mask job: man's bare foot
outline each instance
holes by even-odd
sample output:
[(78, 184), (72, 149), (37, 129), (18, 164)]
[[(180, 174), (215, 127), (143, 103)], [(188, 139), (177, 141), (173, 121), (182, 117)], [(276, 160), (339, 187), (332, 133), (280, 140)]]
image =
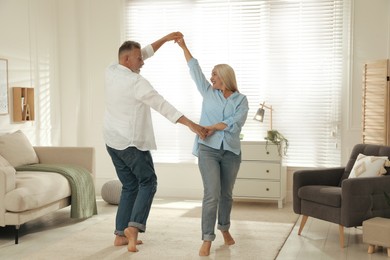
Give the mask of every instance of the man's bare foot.
[[(116, 235), (114, 242), (114, 246), (119, 246), (128, 245), (128, 241), (127, 237), (123, 236)], [(141, 240), (137, 240), (137, 245), (143, 244), (143, 241)]]
[(128, 240), (125, 236), (121, 236), (117, 235), (116, 234), (114, 242), (114, 246), (121, 246), (126, 245), (128, 244)]
[(225, 245), (231, 245), (235, 244), (235, 240), (232, 237), (229, 231), (221, 231), (223, 236)]
[(211, 241), (203, 241), (203, 243), (199, 251), (199, 256), (206, 256), (210, 255)]
[(138, 228), (134, 227), (129, 227), (124, 230), (125, 235), (128, 240), (128, 251), (131, 252), (137, 252), (138, 250), (136, 247), (137, 243), (138, 233)]

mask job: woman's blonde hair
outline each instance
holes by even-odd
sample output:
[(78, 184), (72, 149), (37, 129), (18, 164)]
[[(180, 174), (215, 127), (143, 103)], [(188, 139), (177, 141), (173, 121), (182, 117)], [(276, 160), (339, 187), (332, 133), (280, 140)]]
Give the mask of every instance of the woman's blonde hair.
[(228, 90), (232, 91), (233, 92), (239, 92), (235, 75), (235, 73), (232, 67), (227, 64), (217, 64), (219, 65), (215, 65), (214, 68), (217, 74)]

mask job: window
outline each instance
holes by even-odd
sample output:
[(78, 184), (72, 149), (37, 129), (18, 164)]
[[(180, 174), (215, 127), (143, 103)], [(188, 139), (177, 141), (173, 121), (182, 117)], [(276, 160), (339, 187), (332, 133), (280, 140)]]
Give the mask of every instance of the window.
[[(347, 25), (350, 2), (339, 0), (283, 0), (261, 0), (257, 1), (219, 0), (169, 1), (163, 0), (147, 1), (134, 0), (126, 2), (124, 39), (131, 39), (139, 42), (144, 46), (173, 31), (181, 31), (194, 57), (198, 59), (205, 75), (209, 77), (214, 64), (227, 63), (233, 67), (236, 73), (239, 90), (248, 97), (250, 108), (247, 120), (242, 132), (245, 140), (263, 140), (269, 127), (269, 112), (267, 109), (263, 124), (253, 120), (254, 115), (262, 102), (273, 106), (273, 128), (282, 133), (289, 141), (289, 149), (285, 160), (288, 166), (333, 166), (340, 165), (340, 134), (338, 130), (341, 120), (341, 96), (344, 70), (346, 66), (344, 58), (347, 43), (344, 36)], [(199, 122), (201, 106), (201, 99), (189, 75), (184, 56), (179, 46), (169, 41), (154, 56), (146, 62), (141, 72), (164, 97), (193, 121)], [(153, 113), (153, 117), (158, 150), (153, 152), (154, 162), (186, 162), (197, 160), (191, 153), (195, 135), (183, 126), (174, 125), (157, 113)]]

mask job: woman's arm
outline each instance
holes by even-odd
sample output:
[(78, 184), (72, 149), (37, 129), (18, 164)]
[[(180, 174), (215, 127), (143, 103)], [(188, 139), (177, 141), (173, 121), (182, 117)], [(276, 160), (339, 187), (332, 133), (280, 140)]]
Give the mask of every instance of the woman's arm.
[(207, 79), (204, 75), (198, 62), (192, 55), (187, 46), (184, 40), (184, 38), (181, 38), (176, 41), (181, 48), (182, 48), (184, 55), (185, 58), (190, 69), (190, 73), (191, 77), (194, 81), (198, 89), (202, 96), (208, 91), (211, 86)]
[(242, 95), (236, 107), (235, 111), (232, 115), (232, 116), (227, 118), (222, 122), (225, 123), (228, 127), (229, 125), (229, 129), (225, 129), (233, 133), (233, 132), (237, 132), (241, 131), (241, 130), (244, 125), (247, 118), (248, 113), (249, 109), (248, 101), (246, 96)]
[(178, 45), (181, 47), (184, 53), (185, 58), (187, 62), (191, 59), (193, 58), (193, 57), (185, 43), (184, 38), (181, 38), (177, 40)]
[(228, 126), (225, 123), (222, 122), (209, 126), (204, 127), (210, 130), (216, 131), (217, 130), (223, 130)]
[(208, 137), (215, 133), (215, 131), (223, 131), (226, 127), (227, 129), (227, 125), (225, 123), (221, 122), (213, 125), (207, 126), (204, 127), (208, 130), (206, 137)]
[(215, 132), (216, 131), (228, 131), (232, 133), (240, 131), (245, 123), (249, 109), (248, 104), (247, 98), (243, 95), (239, 104), (238, 104), (234, 113), (223, 121), (209, 126), (205, 126), (205, 128), (209, 130), (207, 136), (209, 136)]

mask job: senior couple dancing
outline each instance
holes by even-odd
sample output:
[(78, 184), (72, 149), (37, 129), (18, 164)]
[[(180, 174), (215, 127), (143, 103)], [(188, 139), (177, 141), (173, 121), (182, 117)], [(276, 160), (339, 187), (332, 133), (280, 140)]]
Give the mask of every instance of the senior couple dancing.
[[(239, 93), (234, 71), (228, 64), (219, 64), (214, 67), (209, 81), (202, 71), (197, 59), (193, 57), (186, 44), (182, 32), (173, 32), (142, 48), (138, 42), (126, 41), (120, 47), (118, 53), (118, 61), (107, 67), (105, 74), (105, 89), (106, 103), (103, 133), (107, 151), (111, 158), (119, 179), (123, 185), (116, 216), (114, 246), (127, 245), (128, 251), (138, 252), (137, 245), (142, 244), (138, 237), (139, 232), (145, 232), (148, 217), (157, 187), (157, 179), (150, 151), (156, 149), (154, 133), (151, 116), (151, 107), (174, 124), (179, 123), (185, 125), (196, 134), (193, 150), (193, 154), (198, 157), (198, 164), (204, 187), (201, 228), (203, 242), (199, 251), (199, 256), (208, 256), (215, 237), (215, 224), (221, 232), (226, 245), (233, 245), (235, 241), (229, 231), (232, 205), (232, 192), (241, 161), (240, 140), (239, 136), (246, 119), (249, 108), (246, 96)], [(140, 71), (146, 59), (150, 58), (167, 41), (174, 41), (182, 49), (193, 80), (203, 99), (201, 116), (199, 124), (190, 120), (161, 96), (145, 78), (140, 75)]]

